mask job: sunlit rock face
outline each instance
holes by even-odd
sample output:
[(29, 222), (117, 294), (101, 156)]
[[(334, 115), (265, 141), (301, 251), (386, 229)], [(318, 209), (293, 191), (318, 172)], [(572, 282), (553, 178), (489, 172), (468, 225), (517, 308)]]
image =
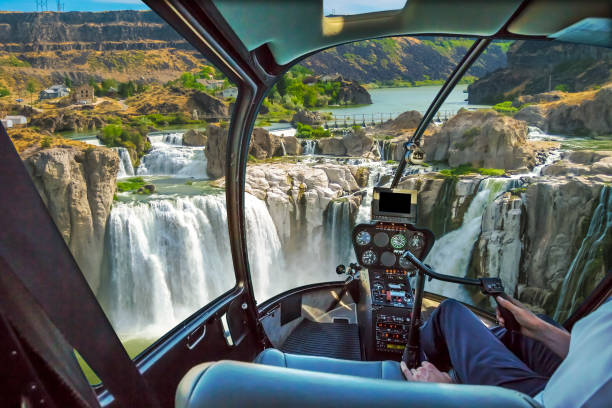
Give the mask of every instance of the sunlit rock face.
[(436, 236), (440, 236), (447, 232), (457, 228), (462, 224), (464, 215), (476, 193), (483, 176), (470, 176), (458, 178), (442, 177), (436, 174), (427, 174), (406, 177), (399, 183), (398, 187), (403, 189), (416, 190), (418, 194), (418, 225), (430, 229)]
[(527, 127), (525, 123), (492, 111), (471, 111), (461, 110), (458, 114), (445, 123), (439, 131), (433, 134), (425, 140), (424, 147), (428, 161), (444, 161), (453, 167), (468, 163), (474, 167), (497, 168), (508, 170), (533, 167), (535, 163), (533, 151), (527, 144)]
[(552, 176), (572, 176), (597, 175), (612, 176), (612, 151), (598, 151), (582, 150), (563, 153), (560, 160), (543, 169), (543, 175)]
[(505, 288), (512, 294), (516, 291), (519, 280), (519, 275), (522, 247), (523, 249), (522, 236), (524, 224), (523, 205), (521, 198), (508, 192), (499, 197), (487, 206), (482, 216), (481, 232), (475, 245), (471, 263), (472, 274), (477, 277), (499, 277), (502, 281)]
[(108, 218), (116, 187), (115, 181), (119, 170), (120, 161), (117, 152), (107, 148), (97, 147), (95, 148), (55, 148), (39, 151), (23, 159), (25, 165), (62, 236), (70, 248), (72, 253), (94, 292), (98, 290), (100, 282), (100, 272), (104, 247), (104, 237)]
[(528, 303), (538, 306), (547, 311), (553, 310), (559, 294), (560, 287), (565, 277), (587, 231), (603, 185), (587, 179), (574, 179), (560, 178), (558, 179), (542, 179), (527, 186), (523, 199), (525, 206), (525, 230), (523, 256), (521, 265), (522, 285), (519, 289), (519, 298)]
[(515, 118), (526, 121), (528, 125), (538, 127), (547, 133), (570, 135), (594, 136), (612, 134), (612, 86), (606, 86), (595, 92), (586, 92), (577, 96), (570, 94), (563, 95), (561, 100), (548, 103), (527, 106), (516, 113)]

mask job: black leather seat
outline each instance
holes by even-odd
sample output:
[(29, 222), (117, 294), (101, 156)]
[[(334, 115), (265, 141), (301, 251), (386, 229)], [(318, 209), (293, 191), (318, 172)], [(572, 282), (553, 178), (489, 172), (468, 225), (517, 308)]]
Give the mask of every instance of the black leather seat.
[(398, 361), (359, 361), (335, 359), (333, 358), (298, 355), (284, 353), (276, 349), (270, 348), (263, 351), (258, 355), (254, 361), (256, 363), (281, 367), (336, 374), (341, 374), (369, 378), (404, 381)]
[(388, 381), (344, 375), (332, 374), (257, 364), (228, 361), (201, 364), (191, 369), (185, 376), (179, 385), (175, 400), (176, 408), (243, 407), (299, 407), (336, 408), (343, 406), (355, 408), (388, 407), (441, 407), (448, 408), (471, 407), (516, 408), (529, 408), (540, 407), (531, 398), (518, 392), (498, 387), (401, 382), (397, 381)]

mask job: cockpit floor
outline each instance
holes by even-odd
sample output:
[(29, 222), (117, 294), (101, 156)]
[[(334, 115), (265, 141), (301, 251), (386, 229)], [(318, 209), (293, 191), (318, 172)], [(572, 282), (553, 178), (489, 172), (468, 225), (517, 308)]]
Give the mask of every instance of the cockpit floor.
[(345, 323), (319, 323), (304, 319), (302, 323), (293, 331), (282, 346), (281, 350), (287, 353), (335, 358), (353, 360), (361, 360), (361, 351), (358, 325)]

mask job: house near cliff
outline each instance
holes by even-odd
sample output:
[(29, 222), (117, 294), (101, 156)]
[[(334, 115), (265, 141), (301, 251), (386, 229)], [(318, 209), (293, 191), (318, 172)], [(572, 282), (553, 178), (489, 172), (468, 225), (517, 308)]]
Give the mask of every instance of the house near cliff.
[(39, 100), (52, 99), (63, 97), (69, 95), (70, 89), (66, 86), (62, 84), (57, 84), (59, 85), (54, 85), (49, 88), (42, 90), (39, 94)]
[(208, 79), (200, 79), (202, 78), (195, 80), (199, 83), (203, 85), (209, 90), (213, 90), (222, 88), (224, 84), (224, 80)]
[(8, 115), (1, 119), (1, 122), (5, 129), (16, 127), (20, 127), (28, 125), (27, 124), (27, 119), (25, 116), (19, 115)]
[(236, 98), (238, 95), (238, 91), (237, 87), (232, 87), (221, 90), (216, 94), (226, 99), (231, 98)]
[(86, 84), (87, 85), (82, 85), (78, 87), (73, 91), (72, 96), (74, 102), (80, 104), (84, 105), (93, 103), (95, 100), (95, 95), (93, 86)]

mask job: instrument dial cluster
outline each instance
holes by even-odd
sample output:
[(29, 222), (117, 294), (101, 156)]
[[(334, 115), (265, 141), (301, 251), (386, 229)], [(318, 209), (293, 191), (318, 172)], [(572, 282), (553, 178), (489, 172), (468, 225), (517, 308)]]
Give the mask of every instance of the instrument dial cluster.
[(356, 255), (360, 264), (367, 268), (397, 268), (410, 271), (415, 267), (409, 262), (402, 260), (401, 255), (408, 249), (420, 259), (424, 259), (433, 244), (433, 235), (429, 230), (417, 228), (410, 224), (404, 224), (377, 222), (377, 223), (357, 225), (353, 231), (353, 243)]

